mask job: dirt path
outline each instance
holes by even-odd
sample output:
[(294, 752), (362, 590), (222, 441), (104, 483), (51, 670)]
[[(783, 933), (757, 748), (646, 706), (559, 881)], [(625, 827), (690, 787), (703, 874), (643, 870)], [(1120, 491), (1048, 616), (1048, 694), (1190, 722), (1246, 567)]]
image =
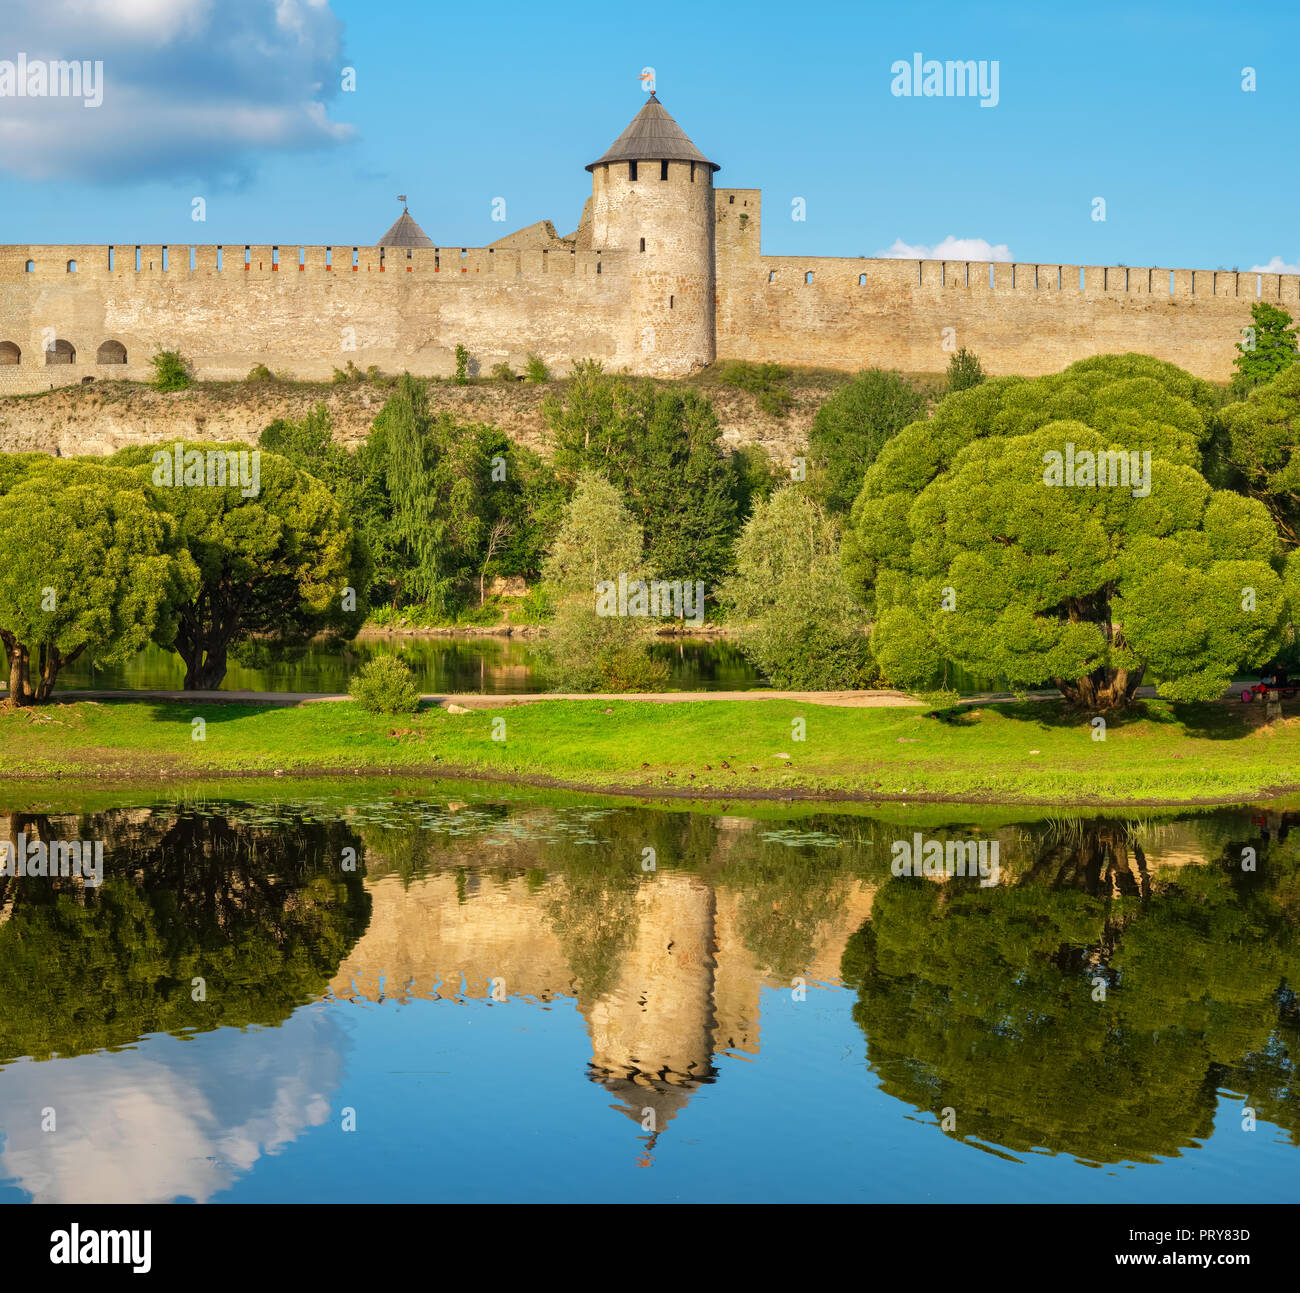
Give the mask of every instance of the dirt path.
[[(524, 693), (508, 694), (452, 693), (422, 693), (424, 703), (444, 707), (452, 704), (471, 709), (489, 709), (561, 700), (576, 701), (631, 701), (662, 704), (719, 701), (784, 700), (807, 704), (855, 708), (885, 708), (925, 706), (926, 702), (897, 690), (796, 691), (755, 689), (742, 691), (691, 691), (648, 693)], [(54, 700), (83, 700), (176, 701), (294, 706), (311, 703), (345, 701), (351, 698), (343, 693), (283, 692), (239, 690), (201, 691), (168, 690), (114, 690), (60, 689), (55, 693)], [(960, 703), (974, 705), (1016, 702), (1017, 698), (1009, 693), (983, 693), (962, 697)], [(1027, 700), (1060, 700), (1060, 694), (1054, 690), (1029, 693)], [(1156, 688), (1144, 685), (1136, 693), (1139, 698), (1154, 698)], [(1238, 700), (1236, 688), (1225, 693), (1224, 700)]]

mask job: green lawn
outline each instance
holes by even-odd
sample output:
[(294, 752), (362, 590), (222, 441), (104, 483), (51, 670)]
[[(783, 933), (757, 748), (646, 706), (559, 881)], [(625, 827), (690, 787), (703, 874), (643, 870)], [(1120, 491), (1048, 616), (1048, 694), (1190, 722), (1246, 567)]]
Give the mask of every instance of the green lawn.
[[(0, 713), (0, 766), (7, 777), (88, 781), (197, 779), (235, 773), (364, 773), (415, 771), (443, 776), (484, 774), (534, 783), (689, 793), (703, 798), (818, 793), (871, 798), (954, 797), (990, 802), (1074, 804), (1246, 800), (1300, 785), (1300, 717), (1263, 726), (1260, 706), (1175, 706), (1152, 700), (1108, 724), (1105, 741), (1095, 741), (1090, 721), (1050, 701), (954, 710), (942, 721), (919, 709), (850, 709), (774, 700), (667, 703), (556, 701), (453, 715), (437, 708), (399, 719), (366, 715), (348, 701), (291, 707), (127, 701), (66, 703)], [(205, 720), (204, 740), (194, 740), (193, 718)], [(492, 739), (495, 720), (504, 720), (504, 740)], [(792, 735), (796, 718), (805, 721), (804, 740)]]

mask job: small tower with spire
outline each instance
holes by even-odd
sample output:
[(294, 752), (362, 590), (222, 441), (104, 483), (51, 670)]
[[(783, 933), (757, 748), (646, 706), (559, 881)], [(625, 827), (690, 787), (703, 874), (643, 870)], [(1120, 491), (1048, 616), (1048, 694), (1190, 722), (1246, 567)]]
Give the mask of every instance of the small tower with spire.
[(633, 370), (671, 375), (709, 364), (716, 356), (713, 174), (720, 168), (701, 153), (652, 92), (629, 125), (604, 154), (585, 168), (592, 174), (591, 245), (596, 249), (623, 253), (631, 285), (628, 322), (620, 347)]

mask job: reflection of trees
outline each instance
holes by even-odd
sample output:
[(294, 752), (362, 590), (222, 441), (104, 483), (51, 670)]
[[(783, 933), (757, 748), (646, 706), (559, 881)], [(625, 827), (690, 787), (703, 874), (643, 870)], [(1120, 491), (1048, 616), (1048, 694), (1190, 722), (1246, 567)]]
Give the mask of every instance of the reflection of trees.
[[(189, 813), (146, 815), (107, 813), (89, 819), (13, 817), (10, 830), (44, 838), (103, 839), (105, 882), (89, 889), (70, 879), (10, 878), (0, 900), (10, 910), (0, 929), (0, 1060), (25, 1055), (41, 1058), (124, 1045), (147, 1033), (281, 1022), (296, 1007), (321, 992), (368, 922), (369, 903), (359, 873), (340, 870), (342, 849), (357, 842), (343, 825), (296, 822), (265, 828)], [(191, 980), (205, 980), (206, 1001), (193, 1001)]]
[[(1274, 861), (1255, 877), (1222, 864), (1186, 866), (1152, 881), (1134, 834), (1104, 821), (1046, 833), (1037, 863), (1008, 887), (982, 890), (968, 882), (892, 879), (876, 896), (871, 918), (846, 949), (843, 974), (860, 992), (854, 1016), (868, 1038), (868, 1059), (886, 1091), (924, 1110), (956, 1109), (956, 1135), (1022, 1152), (1043, 1148), (1092, 1162), (1139, 1161), (1177, 1153), (1211, 1131), (1218, 1086), (1240, 1089), (1265, 1116), (1295, 1130), (1300, 1113), (1294, 987), (1300, 983), (1300, 946), (1295, 923), (1267, 878), (1291, 874)], [(1093, 1000), (1096, 981), (1106, 983), (1106, 1000)]]

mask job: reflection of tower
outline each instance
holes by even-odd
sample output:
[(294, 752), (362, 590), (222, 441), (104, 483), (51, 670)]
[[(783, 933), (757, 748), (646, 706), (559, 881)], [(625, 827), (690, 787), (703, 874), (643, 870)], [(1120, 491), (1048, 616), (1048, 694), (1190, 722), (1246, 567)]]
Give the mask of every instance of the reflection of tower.
[(713, 1010), (715, 897), (712, 888), (694, 874), (662, 872), (642, 885), (637, 896), (637, 927), (632, 945), (621, 960), (616, 985), (587, 1010), (593, 1053), (590, 1074), (620, 1100), (621, 1111), (640, 1124), (653, 1111), (653, 1130), (660, 1129), (682, 1109), (697, 1086), (712, 1080), (715, 1021)]

